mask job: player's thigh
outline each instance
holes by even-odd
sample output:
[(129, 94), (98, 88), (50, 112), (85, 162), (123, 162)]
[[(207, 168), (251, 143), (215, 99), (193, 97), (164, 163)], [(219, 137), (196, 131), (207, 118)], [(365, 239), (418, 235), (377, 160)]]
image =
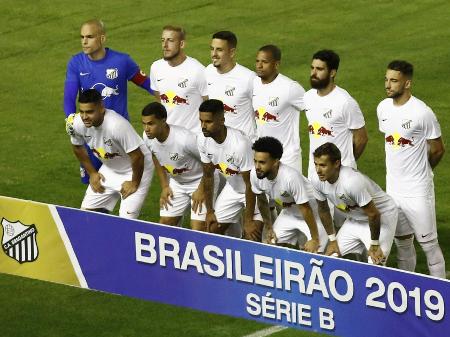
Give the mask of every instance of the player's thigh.
[(350, 253), (357, 253), (359, 254), (363, 252), (364, 248), (363, 238), (368, 237), (370, 238), (370, 229), (368, 223), (357, 222), (351, 219), (347, 219), (342, 226), (337, 235), (337, 241), (340, 252), (342, 256), (346, 255)]
[(119, 211), (119, 215), (122, 217), (135, 219), (139, 217), (141, 209), (146, 199), (151, 182), (151, 177), (147, 171), (142, 177), (141, 181), (137, 190), (126, 198), (121, 200), (121, 203)]
[(110, 212), (113, 210), (116, 204), (120, 197), (120, 195), (114, 187), (113, 183), (109, 184), (107, 183), (115, 181), (115, 175), (103, 166), (100, 169), (100, 173), (105, 177), (105, 181), (100, 182), (106, 190), (102, 193), (98, 193), (93, 191), (92, 187), (88, 184), (85, 195), (81, 204), (81, 208), (86, 209), (94, 210), (95, 209), (106, 209)]
[(240, 214), (241, 210), (245, 207), (245, 194), (241, 193), (238, 193), (227, 183), (222, 190), (218, 196), (216, 200), (215, 207), (215, 213), (218, 223), (238, 223), (240, 219)]
[(171, 205), (167, 204), (167, 209), (163, 208), (160, 209), (160, 217), (181, 217), (189, 206), (191, 201), (191, 197), (183, 187), (177, 183), (175, 183), (171, 178), (170, 185), (174, 196), (170, 199)]
[(298, 236), (300, 229), (300, 222), (303, 220), (291, 214), (284, 209), (283, 209), (278, 216), (273, 225), (273, 229), (277, 238), (277, 243), (282, 244), (289, 244), (297, 247)]

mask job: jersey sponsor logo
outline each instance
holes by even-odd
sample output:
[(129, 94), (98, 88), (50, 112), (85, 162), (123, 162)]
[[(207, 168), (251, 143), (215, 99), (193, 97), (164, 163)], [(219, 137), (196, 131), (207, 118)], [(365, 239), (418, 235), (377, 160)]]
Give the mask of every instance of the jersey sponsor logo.
[(267, 122), (279, 122), (278, 117), (277, 115), (274, 115), (267, 111), (266, 110), (264, 107), (259, 107), (255, 112), (255, 117), (260, 125), (264, 124)]
[(3, 227), (2, 248), (6, 255), (20, 263), (31, 262), (35, 261), (38, 258), (39, 252), (36, 236), (38, 232), (35, 225), (26, 225), (20, 222), (21, 221), (12, 222), (3, 217), (1, 223)]
[(215, 165), (215, 168), (219, 170), (223, 175), (228, 176), (233, 176), (239, 174), (240, 172), (239, 170), (235, 170), (229, 167), (227, 163), (223, 163), (223, 162)]
[(230, 113), (237, 114), (236, 109), (236, 105), (234, 108), (224, 103), (223, 104), (224, 108), (224, 112), (227, 113), (227, 112)]
[(279, 106), (278, 105), (279, 101), (279, 97), (270, 97), (269, 100), (268, 104), (273, 107)]
[(80, 72), (80, 74), (79, 72), (80, 76), (85, 76), (90, 74), (90, 72)]
[(91, 89), (95, 89), (101, 93), (103, 100), (110, 97), (114, 95), (116, 96), (119, 95), (118, 85), (116, 85), (116, 88), (113, 88), (108, 86), (103, 83), (102, 83), (98, 82), (100, 83), (95, 83), (91, 88)]
[(333, 133), (333, 129), (331, 126), (330, 129), (329, 129), (322, 125), (318, 122), (314, 122), (308, 125), (308, 132), (315, 138), (317, 138), (327, 136), (334, 137)]
[(407, 119), (403, 120), (402, 121), (402, 125), (401, 123), (402, 128), (406, 129), (410, 129), (412, 125), (412, 123), (413, 121), (409, 119), (410, 120), (405, 120)]
[(178, 87), (182, 88), (186, 88), (188, 84), (188, 79), (183, 79), (179, 80), (179, 81), (177, 85), (178, 85)]
[(227, 86), (225, 90), (225, 94), (228, 96), (234, 96), (235, 89), (236, 89), (235, 87)]
[(99, 159), (112, 159), (116, 157), (120, 157), (120, 154), (118, 153), (112, 153), (106, 152), (104, 148), (93, 148), (92, 151)]
[(390, 145), (392, 148), (397, 149), (403, 148), (408, 145), (410, 146), (414, 146), (413, 142), (415, 138), (409, 139), (403, 137), (397, 132), (394, 133), (385, 137), (385, 140), (386, 144)]
[(187, 98), (179, 97), (176, 93), (172, 91), (168, 91), (168, 92), (161, 94), (160, 97), (162, 103), (166, 103), (169, 107), (172, 107), (176, 105), (189, 105)]
[(323, 114), (323, 117), (327, 119), (333, 118), (332, 117), (332, 109), (329, 110)]
[(166, 171), (173, 176), (179, 175), (190, 170), (188, 167), (176, 168), (175, 167), (171, 165), (166, 164), (162, 166), (165, 170)]
[(111, 69), (106, 69), (106, 77), (111, 80), (115, 79), (117, 78), (119, 74), (118, 73), (118, 69), (116, 68), (109, 68)]

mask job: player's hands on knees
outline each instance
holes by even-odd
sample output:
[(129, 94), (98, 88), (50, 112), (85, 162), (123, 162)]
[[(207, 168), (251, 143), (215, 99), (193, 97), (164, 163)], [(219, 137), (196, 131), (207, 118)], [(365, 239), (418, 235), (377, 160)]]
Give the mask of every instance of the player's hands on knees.
[(259, 221), (249, 220), (250, 221), (245, 221), (244, 226), (244, 239), (250, 240), (252, 241), (261, 242), (262, 240), (262, 235), (263, 225), (264, 224)]
[(303, 250), (307, 252), (313, 253), (317, 253), (319, 245), (319, 241), (316, 239), (310, 239), (312, 240), (308, 240), (305, 244)]
[(206, 214), (205, 222), (206, 226), (207, 232), (214, 233), (221, 233), (220, 230), (221, 229), (216, 217), (215, 214), (214, 210), (208, 210)]
[(386, 260), (386, 259), (379, 245), (371, 245), (369, 249), (368, 254), (370, 257), (373, 263), (373, 264), (380, 265), (384, 264)]
[(263, 241), (264, 243), (269, 244), (275, 245), (277, 243), (277, 239), (276, 234), (273, 229), (273, 227), (266, 227), (266, 233), (265, 238)]
[(122, 187), (120, 191), (121, 195), (122, 195), (122, 199), (124, 199), (126, 198), (135, 192), (136, 192), (139, 186), (140, 185), (135, 182), (131, 181), (124, 181), (126, 182), (122, 183)]
[(170, 200), (173, 198), (173, 192), (169, 185), (167, 186), (162, 189), (160, 197), (160, 209), (164, 209), (167, 210), (168, 208), (168, 206), (172, 206), (172, 204)]
[(334, 256), (341, 256), (339, 248), (337, 242), (337, 240), (333, 240), (335, 241), (328, 241), (328, 244), (325, 253), (325, 255), (329, 256), (333, 255)]
[(205, 201), (205, 195), (201, 189), (196, 189), (198, 190), (194, 191), (191, 198), (192, 198), (192, 210), (194, 213), (198, 213), (202, 212), (202, 206)]
[(99, 172), (95, 172), (89, 176), (89, 183), (92, 189), (95, 193), (103, 193), (105, 190), (104, 186), (100, 183), (103, 181), (105, 181), (105, 180), (104, 176), (100, 173)]

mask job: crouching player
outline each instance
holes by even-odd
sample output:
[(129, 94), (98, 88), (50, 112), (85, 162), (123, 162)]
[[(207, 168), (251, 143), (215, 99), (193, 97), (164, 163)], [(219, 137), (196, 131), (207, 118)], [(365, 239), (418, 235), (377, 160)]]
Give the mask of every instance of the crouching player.
[(147, 105), (142, 112), (142, 121), (144, 129), (143, 138), (146, 145), (151, 151), (156, 171), (160, 180), (161, 187), (160, 206), (160, 223), (174, 226), (178, 224), (187, 208), (191, 205), (191, 229), (206, 231), (205, 221), (206, 211), (204, 200), (203, 184), (201, 180), (203, 175), (203, 167), (197, 145), (196, 135), (183, 127), (166, 123), (167, 115), (166, 108), (160, 103), (154, 102)]
[[(298, 248), (298, 241), (302, 248), (309, 252), (323, 252), (328, 240), (327, 235), (320, 221), (317, 211), (317, 206), (310, 183), (301, 173), (280, 161), (283, 153), (283, 147), (278, 139), (271, 137), (260, 137), (253, 145), (255, 167), (251, 170), (250, 177), (252, 188), (257, 197), (257, 203), (264, 221), (268, 243), (275, 243), (279, 245)], [(279, 205), (283, 208), (272, 226), (272, 222), (266, 194)]]
[[(369, 262), (376, 264), (385, 264), (391, 249), (395, 232), (398, 212), (393, 199), (389, 196), (372, 180), (355, 169), (341, 165), (341, 153), (334, 143), (325, 143), (317, 148), (313, 153), (314, 161), (317, 174), (311, 178), (319, 208), (319, 213), (321, 220), (328, 232), (333, 226), (327, 198), (336, 206), (337, 210), (343, 213), (346, 218), (336, 237), (332, 234), (330, 241), (337, 240), (340, 255), (345, 256), (351, 253), (361, 254), (365, 247), (368, 251)], [(327, 251), (333, 246), (329, 245)]]
[[(149, 188), (153, 172), (153, 164), (151, 160), (150, 153), (139, 136), (128, 121), (113, 110), (105, 109), (100, 93), (94, 89), (89, 89), (80, 93), (78, 101), (80, 113), (75, 116), (70, 134), (71, 141), (74, 153), (89, 175), (89, 185), (81, 205), (82, 209), (108, 213), (113, 210), (118, 200), (121, 199), (119, 215), (125, 218), (138, 218)], [(101, 160), (103, 164), (98, 171), (94, 167), (84, 146), (86, 143), (97, 158)]]

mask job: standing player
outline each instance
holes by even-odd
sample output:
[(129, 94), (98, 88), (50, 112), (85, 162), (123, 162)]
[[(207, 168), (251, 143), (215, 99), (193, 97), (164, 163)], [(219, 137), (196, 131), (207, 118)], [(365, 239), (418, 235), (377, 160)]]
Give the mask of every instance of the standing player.
[(385, 86), (387, 98), (378, 104), (377, 111), (380, 131), (385, 134), (386, 167), (387, 171), (386, 180), (387, 191), (394, 199), (399, 209), (399, 217), (395, 240), (397, 248), (398, 265), (400, 269), (414, 271), (416, 263), (416, 254), (413, 241), (415, 236), (425, 253), (430, 274), (438, 277), (445, 278), (445, 261), (438, 242), (435, 209), (435, 202), (433, 176), (433, 170), (441, 159), (445, 151), (442, 139), (440, 126), (434, 113), (425, 103), (411, 94), (411, 87), (413, 72), (413, 66), (405, 61), (396, 60), (389, 63), (385, 78)]
[(255, 73), (235, 62), (237, 39), (235, 34), (229, 31), (221, 31), (213, 34), (210, 49), (211, 53), (212, 63), (206, 67), (205, 72), (209, 98), (221, 100), (224, 104), (225, 118), (225, 125), (240, 130), (249, 137), (252, 141), (256, 139), (256, 128), (252, 103), (252, 90)]
[(314, 164), (313, 152), (318, 147), (327, 142), (332, 142), (340, 149), (342, 157), (342, 165), (356, 168), (356, 161), (361, 155), (365, 147), (368, 140), (364, 117), (358, 104), (349, 94), (348, 92), (335, 84), (335, 80), (340, 60), (339, 56), (333, 50), (320, 50), (313, 55), (311, 67), (310, 82), (312, 89), (306, 92), (304, 96), (304, 101), (305, 113), (308, 120), (308, 127), (310, 143), (308, 174), (309, 179), (316, 174)]
[(142, 121), (144, 128), (143, 138), (146, 145), (151, 150), (156, 170), (160, 179), (161, 186), (160, 209), (160, 223), (175, 226), (179, 222), (187, 208), (192, 204), (191, 221), (191, 229), (206, 231), (205, 224), (206, 207), (203, 203), (204, 197), (203, 189), (200, 184), (203, 173), (202, 163), (198, 149), (195, 134), (183, 127), (166, 124), (167, 113), (165, 107), (160, 103), (154, 102), (147, 105), (142, 112)]
[[(137, 218), (139, 214), (149, 188), (151, 180), (151, 162), (150, 153), (129, 122), (117, 113), (104, 107), (101, 94), (94, 89), (87, 89), (79, 94), (79, 113), (75, 116), (70, 136), (74, 153), (79, 161), (87, 171), (90, 177), (89, 184), (81, 206), (82, 209), (104, 212), (111, 212), (120, 198), (121, 200), (119, 215), (126, 218)], [(102, 167), (97, 171), (90, 160), (85, 147), (85, 143), (103, 163)]]
[(269, 136), (274, 136), (282, 143), (284, 151), (281, 161), (301, 172), (301, 153), (299, 133), (299, 126), (300, 120), (299, 111), (303, 110), (303, 96), (305, 91), (301, 85), (287, 77), (279, 73), (279, 69), (281, 58), (281, 52), (279, 48), (273, 45), (267, 45), (260, 48), (257, 54), (256, 61), (256, 73), (259, 77), (255, 77), (253, 87), (253, 107), (255, 112), (257, 125), (257, 133), (258, 137)]
[(167, 122), (172, 125), (177, 125), (182, 126), (193, 132), (200, 133), (200, 124), (198, 120), (198, 108), (203, 100), (207, 99), (207, 93), (206, 82), (204, 76), (204, 71), (205, 67), (197, 60), (188, 56), (184, 53), (185, 41), (185, 32), (183, 28), (172, 26), (164, 26), (161, 38), (163, 58), (154, 62), (150, 67), (151, 85), (152, 89), (155, 90), (155, 95), (159, 100), (167, 109)]
[(372, 264), (384, 264), (388, 257), (394, 236), (398, 213), (393, 201), (378, 185), (369, 178), (353, 168), (341, 165), (341, 153), (334, 143), (325, 143), (317, 148), (313, 153), (315, 166), (317, 174), (312, 177), (315, 196), (318, 202), (320, 219), (329, 233), (333, 225), (327, 199), (333, 203), (335, 207), (345, 215), (346, 219), (337, 235), (338, 247), (341, 255), (345, 256), (351, 253), (361, 254), (366, 248)]
[[(73, 56), (68, 63), (64, 91), (64, 110), (68, 122), (66, 126), (68, 132), (70, 132), (76, 108), (76, 102), (77, 96), (81, 91), (93, 88), (101, 93), (105, 107), (115, 111), (127, 119), (129, 119), (127, 104), (127, 82), (131, 81), (150, 93), (154, 94), (150, 88), (150, 79), (142, 72), (138, 66), (129, 55), (109, 49), (105, 47), (106, 37), (106, 32), (103, 22), (97, 19), (93, 19), (83, 23), (81, 27), (81, 43), (83, 51)], [(92, 153), (88, 151), (91, 159), (96, 168), (99, 168), (101, 164)], [(90, 178), (86, 174), (85, 170), (81, 167), (81, 173), (82, 181), (87, 184)]]
[[(250, 173), (250, 178), (253, 192), (257, 195), (257, 203), (265, 224), (267, 233), (275, 233), (274, 241), (279, 245), (297, 246), (299, 235), (305, 236), (308, 240), (304, 245), (305, 250), (311, 252), (323, 252), (328, 240), (327, 235), (320, 221), (317, 211), (317, 205), (310, 182), (296, 170), (280, 162), (283, 151), (282, 144), (274, 137), (263, 137), (256, 140), (253, 145), (255, 166)], [(283, 208), (272, 227), (272, 222), (266, 194)], [(338, 251), (334, 240), (330, 245), (335, 245), (335, 251)], [(335, 229), (331, 228), (330, 234), (334, 233)]]
[[(210, 99), (203, 102), (199, 108), (199, 112), (203, 135), (199, 134), (198, 139), (198, 145), (203, 165), (205, 200), (207, 212), (206, 223), (209, 232), (224, 234), (230, 226), (239, 223), (241, 210), (245, 207), (244, 220), (244, 238), (250, 239), (254, 241), (261, 241), (263, 224), (262, 219), (255, 205), (255, 196), (251, 189), (250, 178), (250, 171), (253, 166), (253, 155), (250, 139), (244, 135), (241, 131), (225, 126), (223, 102), (215, 99)], [(216, 168), (226, 179), (226, 184), (218, 196), (213, 209), (213, 200), (214, 172)]]

